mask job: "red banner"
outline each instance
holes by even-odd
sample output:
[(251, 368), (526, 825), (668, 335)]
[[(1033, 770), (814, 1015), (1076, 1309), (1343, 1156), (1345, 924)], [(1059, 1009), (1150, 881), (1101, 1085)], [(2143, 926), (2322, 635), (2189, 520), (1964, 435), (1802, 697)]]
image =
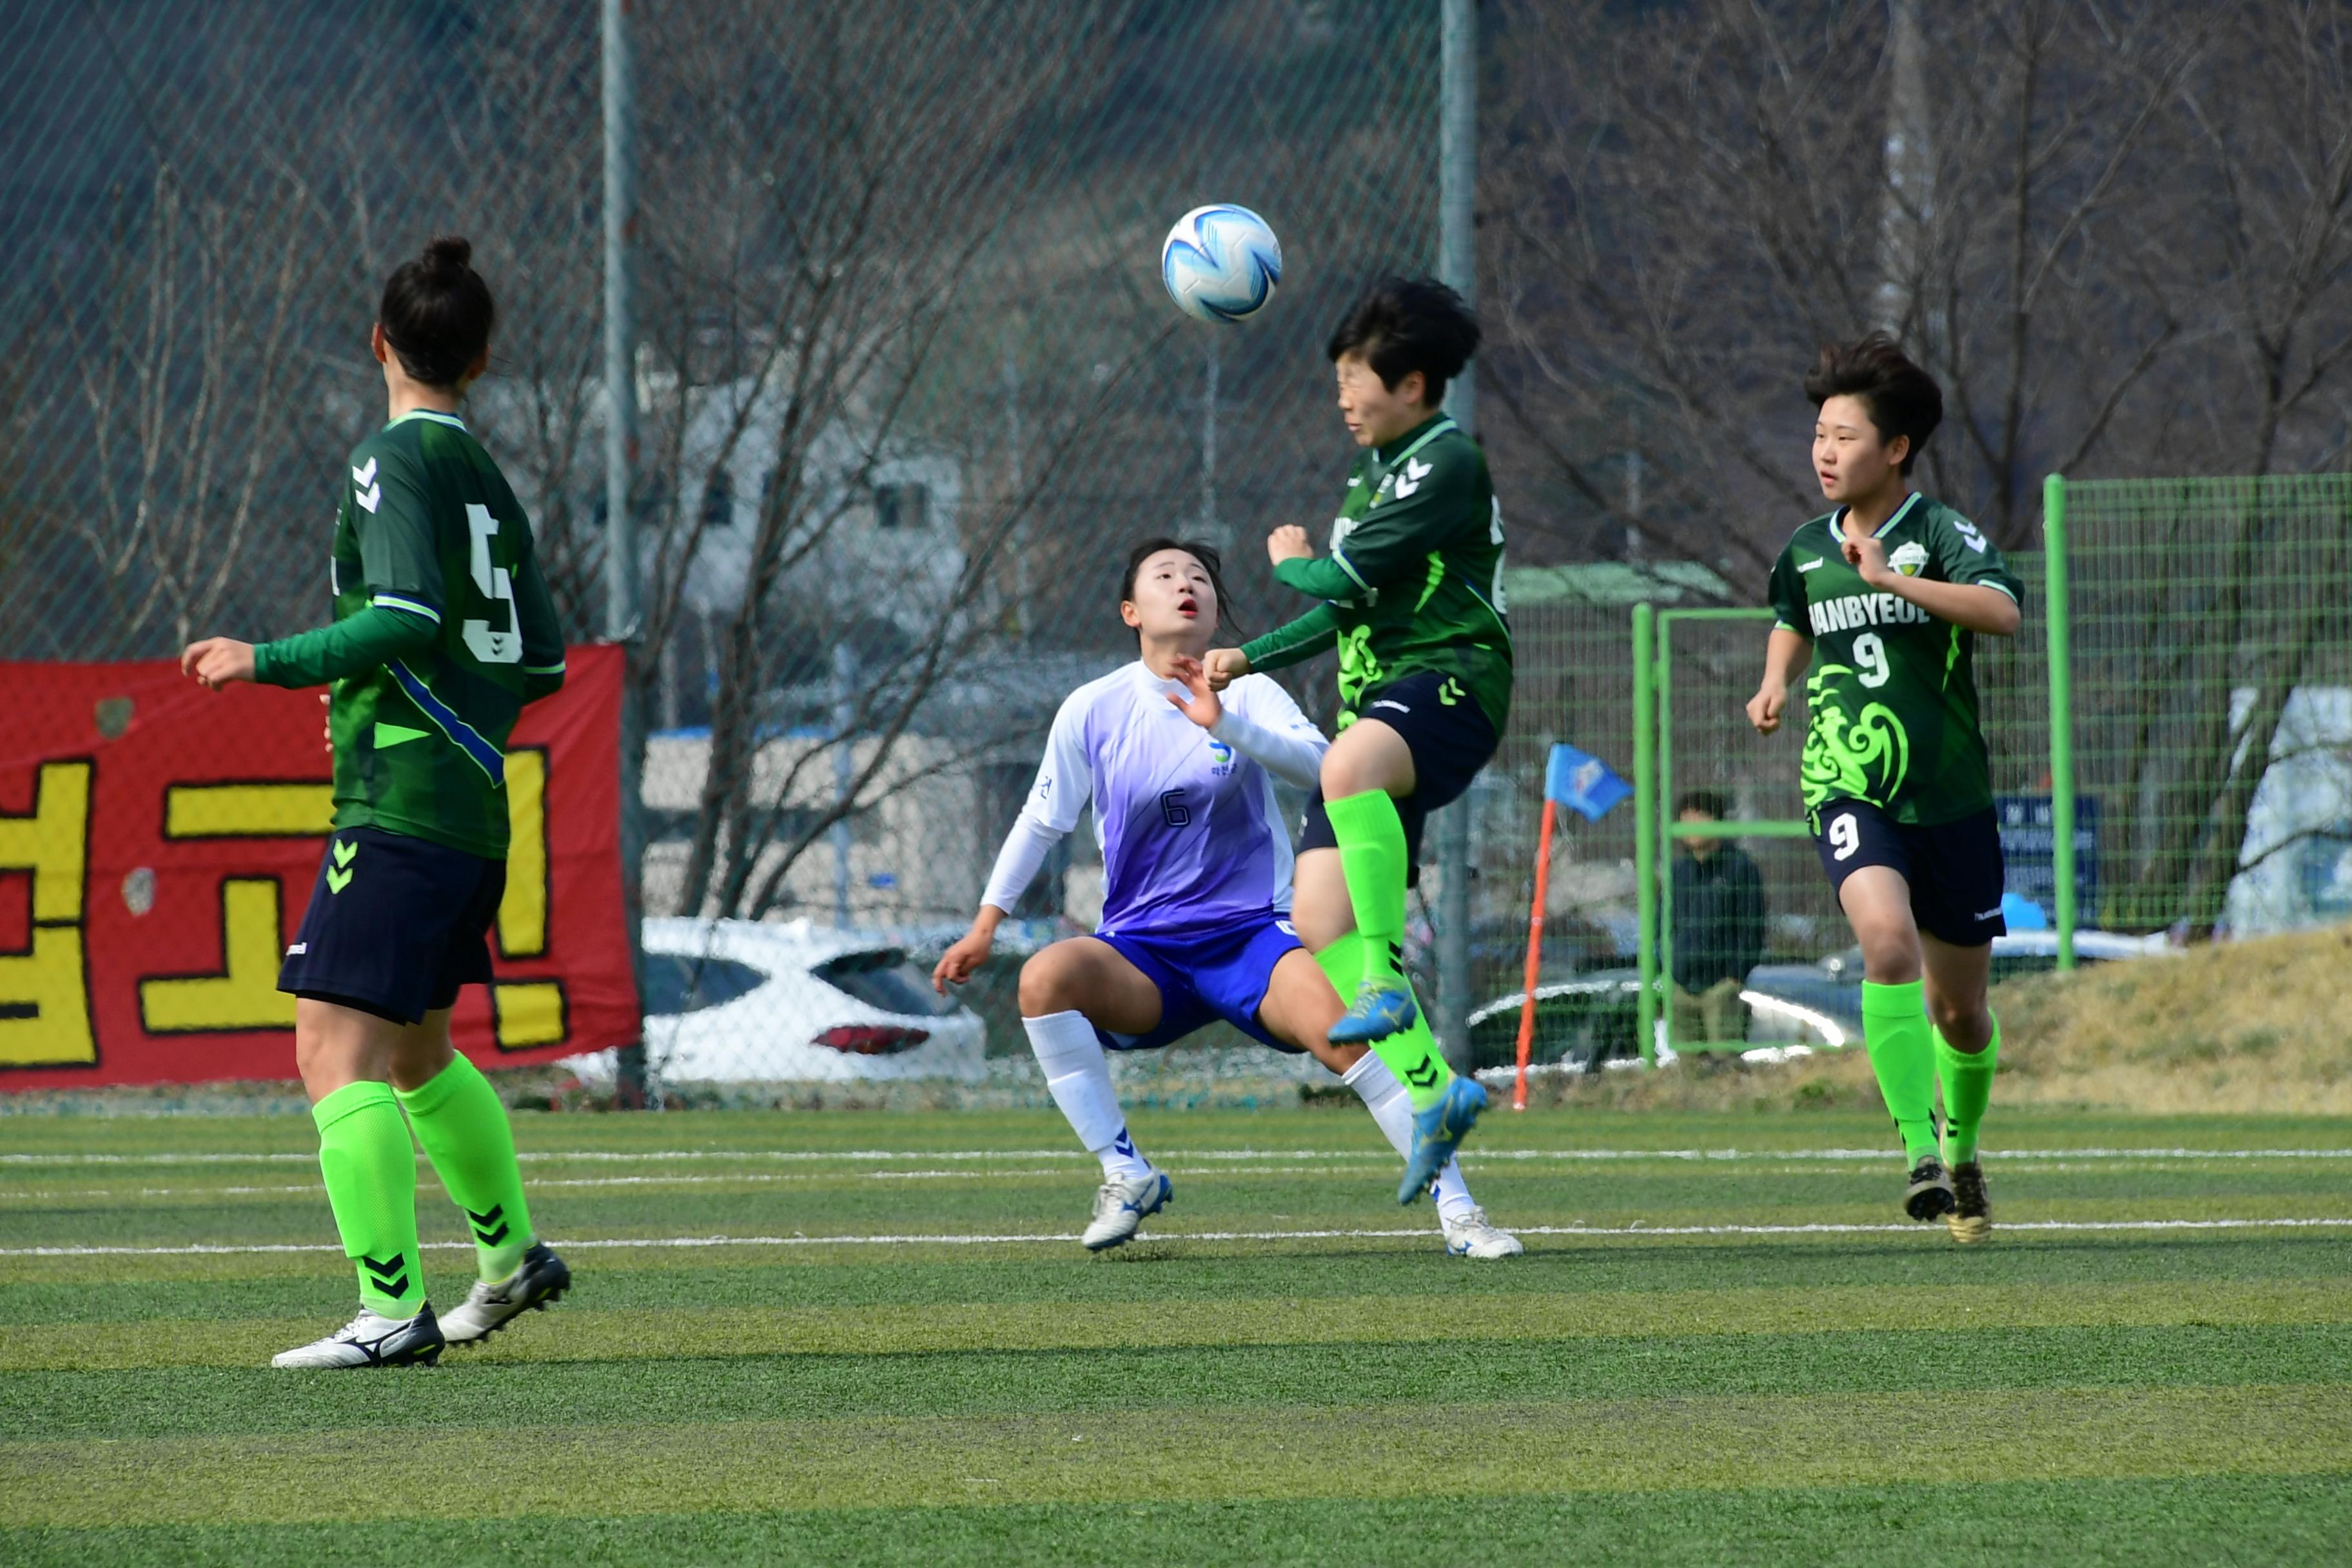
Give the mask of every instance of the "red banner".
[[(293, 998), (275, 989), (278, 963), (310, 899), (328, 829), (331, 793), (319, 694), (243, 685), (210, 694), (164, 661), (109, 664), (0, 662), (0, 1089), (293, 1077)], [(562, 692), (526, 709), (510, 742), (507, 773), (512, 833), (507, 889), (492, 937), (497, 983), (462, 993), (452, 1024), (457, 1047), (484, 1068), (541, 1061), (635, 1040), (639, 1019), (620, 900), (617, 751), (624, 657), (617, 647), (572, 648)]]

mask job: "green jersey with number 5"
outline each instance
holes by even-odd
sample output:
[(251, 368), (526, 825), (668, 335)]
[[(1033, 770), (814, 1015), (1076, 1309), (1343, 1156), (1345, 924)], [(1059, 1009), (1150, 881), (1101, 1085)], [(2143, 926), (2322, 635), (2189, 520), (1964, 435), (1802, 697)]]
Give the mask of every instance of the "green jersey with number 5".
[[(1989, 763), (1971, 668), (1974, 634), (1937, 618), (1905, 598), (1870, 587), (1843, 556), (1842, 510), (1805, 523), (1781, 552), (1770, 576), (1769, 596), (1779, 626), (1805, 637), (1814, 645), (1806, 691), (1809, 723), (1802, 756), (1802, 797), (1809, 813), (1835, 798), (1877, 805), (1899, 824), (1935, 825), (1971, 815), (1991, 805)], [(2021, 601), (2021, 588), (1995, 547), (1973, 523), (1947, 506), (1914, 492), (1876, 532), (1893, 569), (1907, 577), (1990, 587)]]
[(1276, 668), (1337, 647), (1343, 728), (1385, 687), (1404, 677), (1431, 670), (1452, 678), (1439, 693), (1441, 701), (1475, 700), (1499, 735), (1506, 728), (1513, 683), (1513, 653), (1503, 591), (1504, 530), (1482, 450), (1452, 417), (1440, 413), (1382, 447), (1360, 452), (1331, 532), (1328, 556), (1282, 562), (1273, 574), (1285, 585), (1327, 601), (1317, 609), (1244, 647), (1254, 669)]
[(564, 654), (560, 627), (537, 564), (527, 517), (494, 461), (455, 415), (416, 410), (392, 423), (352, 451), (335, 532), (331, 584), (338, 622), (378, 605), (428, 618), (439, 628), (430, 650), (345, 676), (333, 683), (329, 718), (334, 753), (336, 826), (372, 826), (496, 859), (508, 853), (509, 805), (505, 787), (505, 745), (526, 699), (561, 679)]

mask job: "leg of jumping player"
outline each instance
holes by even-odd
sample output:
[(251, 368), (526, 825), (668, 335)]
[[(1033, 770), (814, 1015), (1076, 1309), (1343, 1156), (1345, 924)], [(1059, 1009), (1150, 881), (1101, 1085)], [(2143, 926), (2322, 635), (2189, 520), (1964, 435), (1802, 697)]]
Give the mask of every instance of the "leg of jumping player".
[[(1366, 938), (1361, 977), (1339, 1030), (1342, 1042), (1369, 1044), (1382, 1054), (1412, 1094), (1416, 1110), (1434, 1101), (1444, 1089), (1443, 1063), (1433, 1076), (1408, 1074), (1416, 1064), (1393, 1058), (1385, 1047), (1387, 1039), (1409, 1027), (1417, 1013), (1396, 961), (1402, 941), (1410, 870), (1405, 832), (1395, 801), (1414, 792), (1416, 774), (1412, 750), (1398, 731), (1378, 720), (1360, 720), (1339, 735), (1322, 761), (1320, 783), (1325, 809), (1331, 825), (1349, 926)], [(1337, 911), (1316, 910), (1318, 926), (1333, 926)]]
[[(1259, 1011), (1259, 1020), (1276, 1037), (1309, 1052), (1359, 1094), (1380, 1130), (1401, 1156), (1410, 1157), (1413, 1120), (1408, 1095), (1381, 1058), (1360, 1046), (1332, 1046), (1327, 1032), (1342, 1013), (1335, 988), (1321, 966), (1322, 954), (1312, 959), (1301, 949), (1286, 954), (1276, 967)], [(1493, 1226), (1473, 1197), (1456, 1160), (1447, 1159), (1432, 1188), (1447, 1248), (1451, 1255), (1486, 1259), (1517, 1255), (1525, 1249), (1517, 1238)], [(1359, 939), (1351, 932), (1339, 939), (1339, 948), (1350, 948)]]
[[(1412, 1203), (1448, 1163), (1485, 1102), (1475, 1083), (1456, 1084), (1396, 963), (1402, 943), (1405, 889), (1410, 869), (1402, 828), (1392, 796), (1412, 794), (1416, 781), (1412, 752), (1396, 730), (1376, 720), (1360, 720), (1345, 731), (1326, 756), (1321, 777), (1325, 808), (1339, 847), (1301, 852), (1295, 871), (1294, 924), (1340, 995), (1362, 996), (1368, 987), (1392, 986), (1403, 994), (1408, 1023), (1370, 1044), (1410, 1095), (1416, 1131), (1399, 1193), (1400, 1204)], [(1370, 855), (1360, 842), (1352, 853), (1342, 824), (1384, 812), (1395, 830), (1393, 845)], [(1350, 800), (1360, 804), (1353, 813), (1343, 809)]]

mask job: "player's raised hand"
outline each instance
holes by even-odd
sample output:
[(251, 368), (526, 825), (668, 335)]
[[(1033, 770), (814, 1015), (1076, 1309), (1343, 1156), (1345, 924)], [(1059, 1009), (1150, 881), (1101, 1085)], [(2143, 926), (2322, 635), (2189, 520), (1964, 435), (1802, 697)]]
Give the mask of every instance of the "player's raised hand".
[(1202, 663), (1188, 656), (1179, 656), (1174, 662), (1174, 677), (1185, 689), (1187, 695), (1168, 694), (1168, 700), (1195, 724), (1205, 730), (1213, 729), (1223, 714), (1222, 702)]
[(1869, 585), (1883, 586), (1889, 578), (1900, 578), (1888, 565), (1885, 542), (1874, 536), (1866, 536), (1859, 540), (1849, 537), (1843, 540), (1842, 550), (1844, 559)]
[(968, 981), (980, 965), (987, 960), (992, 950), (993, 924), (976, 921), (972, 929), (950, 947), (936, 965), (931, 977), (936, 993), (945, 996), (948, 984), (961, 984)]
[(180, 663), (184, 672), (209, 689), (216, 690), (234, 681), (251, 681), (255, 676), (255, 658), (253, 645), (217, 636), (191, 644), (184, 647)]
[(1759, 734), (1769, 735), (1776, 732), (1780, 724), (1787, 700), (1786, 684), (1767, 681), (1748, 701), (1746, 709), (1748, 717)]
[(1313, 559), (1314, 552), (1305, 527), (1297, 525), (1285, 525), (1275, 530), (1268, 535), (1267, 547), (1270, 561), (1276, 565), (1292, 559)]
[(1220, 693), (1234, 680), (1250, 672), (1250, 664), (1245, 655), (1238, 648), (1210, 649), (1202, 662), (1209, 690)]

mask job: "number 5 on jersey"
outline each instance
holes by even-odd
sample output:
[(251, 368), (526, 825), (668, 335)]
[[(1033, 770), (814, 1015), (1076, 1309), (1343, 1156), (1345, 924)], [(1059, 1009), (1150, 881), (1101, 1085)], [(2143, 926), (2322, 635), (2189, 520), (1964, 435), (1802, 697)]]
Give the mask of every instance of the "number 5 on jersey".
[(472, 580), (484, 598), (505, 606), (506, 630), (494, 630), (487, 618), (468, 618), (462, 623), (462, 637), (468, 650), (483, 664), (492, 665), (519, 663), (522, 656), (522, 642), (510, 575), (507, 568), (492, 565), (489, 544), (500, 527), (485, 506), (469, 502), (466, 508), (470, 537), (469, 564)]

